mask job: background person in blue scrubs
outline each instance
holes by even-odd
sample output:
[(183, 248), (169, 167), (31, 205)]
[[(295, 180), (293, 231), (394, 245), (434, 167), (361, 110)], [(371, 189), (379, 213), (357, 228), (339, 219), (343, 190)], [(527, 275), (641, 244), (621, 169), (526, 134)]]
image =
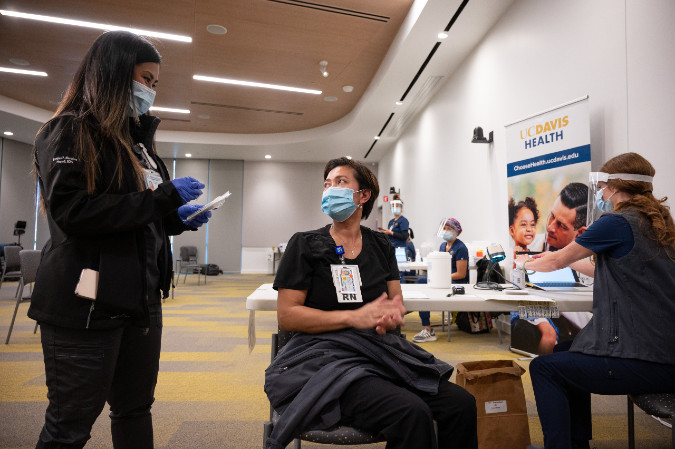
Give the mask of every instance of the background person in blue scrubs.
[[(440, 223), (438, 235), (445, 240), (440, 246), (439, 252), (448, 252), (452, 257), (451, 267), (453, 284), (469, 284), (468, 257), (469, 259), (468, 249), (464, 243), (457, 238), (462, 231), (459, 221), (453, 218), (445, 218)], [(431, 341), (435, 341), (436, 337), (430, 323), (430, 311), (420, 311), (419, 314), (424, 328), (412, 338), (414, 342), (419, 343)], [(427, 283), (427, 277), (420, 277), (415, 283)]]

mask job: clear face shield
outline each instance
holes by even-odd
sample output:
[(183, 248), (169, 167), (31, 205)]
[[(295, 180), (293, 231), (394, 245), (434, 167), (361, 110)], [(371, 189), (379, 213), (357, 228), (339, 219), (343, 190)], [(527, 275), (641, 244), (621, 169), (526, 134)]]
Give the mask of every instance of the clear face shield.
[(458, 231), (456, 228), (448, 218), (443, 218), (440, 223), (436, 235), (441, 238), (447, 241), (449, 236), (450, 232), (454, 233), (454, 237), (457, 238)]
[(401, 213), (402, 209), (402, 201), (398, 200), (392, 200), (390, 203), (391, 212), (395, 215), (397, 215)]
[(603, 191), (606, 186), (608, 181), (612, 179), (618, 179), (628, 181), (634, 181), (652, 183), (654, 177), (646, 175), (622, 173), (618, 173), (610, 174), (602, 172), (590, 172), (589, 177), (587, 212), (587, 219), (586, 226), (589, 226), (602, 215), (603, 211), (601, 211), (597, 204), (602, 201)]

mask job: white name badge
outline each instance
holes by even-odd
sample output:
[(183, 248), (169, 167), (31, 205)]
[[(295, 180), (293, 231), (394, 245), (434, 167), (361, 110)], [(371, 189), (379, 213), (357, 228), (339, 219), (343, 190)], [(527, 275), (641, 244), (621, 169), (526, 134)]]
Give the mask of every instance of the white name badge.
[(146, 187), (154, 191), (163, 181), (163, 180), (159, 173), (155, 171), (147, 169), (144, 169), (146, 183)]
[(339, 303), (362, 303), (363, 301), (360, 288), (362, 284), (361, 283), (359, 269), (357, 265), (331, 265), (331, 271), (337, 295), (337, 299)]

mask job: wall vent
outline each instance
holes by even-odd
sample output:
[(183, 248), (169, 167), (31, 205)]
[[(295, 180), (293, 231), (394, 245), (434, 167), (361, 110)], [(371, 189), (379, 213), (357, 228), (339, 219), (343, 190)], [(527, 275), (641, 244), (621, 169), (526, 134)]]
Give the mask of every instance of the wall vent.
[(387, 23), (391, 19), (390, 17), (351, 9), (341, 8), (334, 6), (313, 2), (294, 0), (269, 0), (267, 1), (281, 4), (326, 12), (331, 13), (355, 17), (375, 21)]
[(293, 115), (300, 116), (305, 114), (301, 112), (287, 111), (259, 108), (254, 108), (250, 107), (220, 104), (201, 102), (196, 102), (194, 101), (190, 103), (192, 104), (205, 106), (216, 107), (231, 109), (242, 110), (257, 112), (272, 113), (280, 114)]
[(439, 84), (445, 77), (443, 76), (432, 76), (427, 78), (416, 93), (414, 98), (408, 100), (406, 108), (402, 113), (398, 115), (398, 119), (393, 122), (391, 127), (387, 131), (387, 137), (391, 137), (395, 138), (399, 137), (401, 133), (412, 119), (417, 115), (428, 102), (433, 94), (434, 94)]
[(417, 92), (412, 100), (408, 100), (408, 105), (402, 113), (398, 115), (398, 120), (394, 121), (391, 127), (387, 133), (387, 137), (398, 137), (412, 119), (416, 117), (418, 112), (420, 112), (429, 101), (435, 92), (438, 85), (445, 76), (431, 76), (424, 81), (424, 82)]

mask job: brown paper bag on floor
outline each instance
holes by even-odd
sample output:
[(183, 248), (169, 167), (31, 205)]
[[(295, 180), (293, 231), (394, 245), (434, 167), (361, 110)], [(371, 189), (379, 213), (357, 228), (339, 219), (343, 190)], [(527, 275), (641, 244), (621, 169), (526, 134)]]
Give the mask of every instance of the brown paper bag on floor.
[(456, 383), (475, 396), (477, 406), (478, 426), (478, 449), (524, 449), (530, 442), (529, 425), (524, 391), (521, 376), (526, 371), (513, 360), (496, 360), (459, 363), (456, 367), (457, 371)]

